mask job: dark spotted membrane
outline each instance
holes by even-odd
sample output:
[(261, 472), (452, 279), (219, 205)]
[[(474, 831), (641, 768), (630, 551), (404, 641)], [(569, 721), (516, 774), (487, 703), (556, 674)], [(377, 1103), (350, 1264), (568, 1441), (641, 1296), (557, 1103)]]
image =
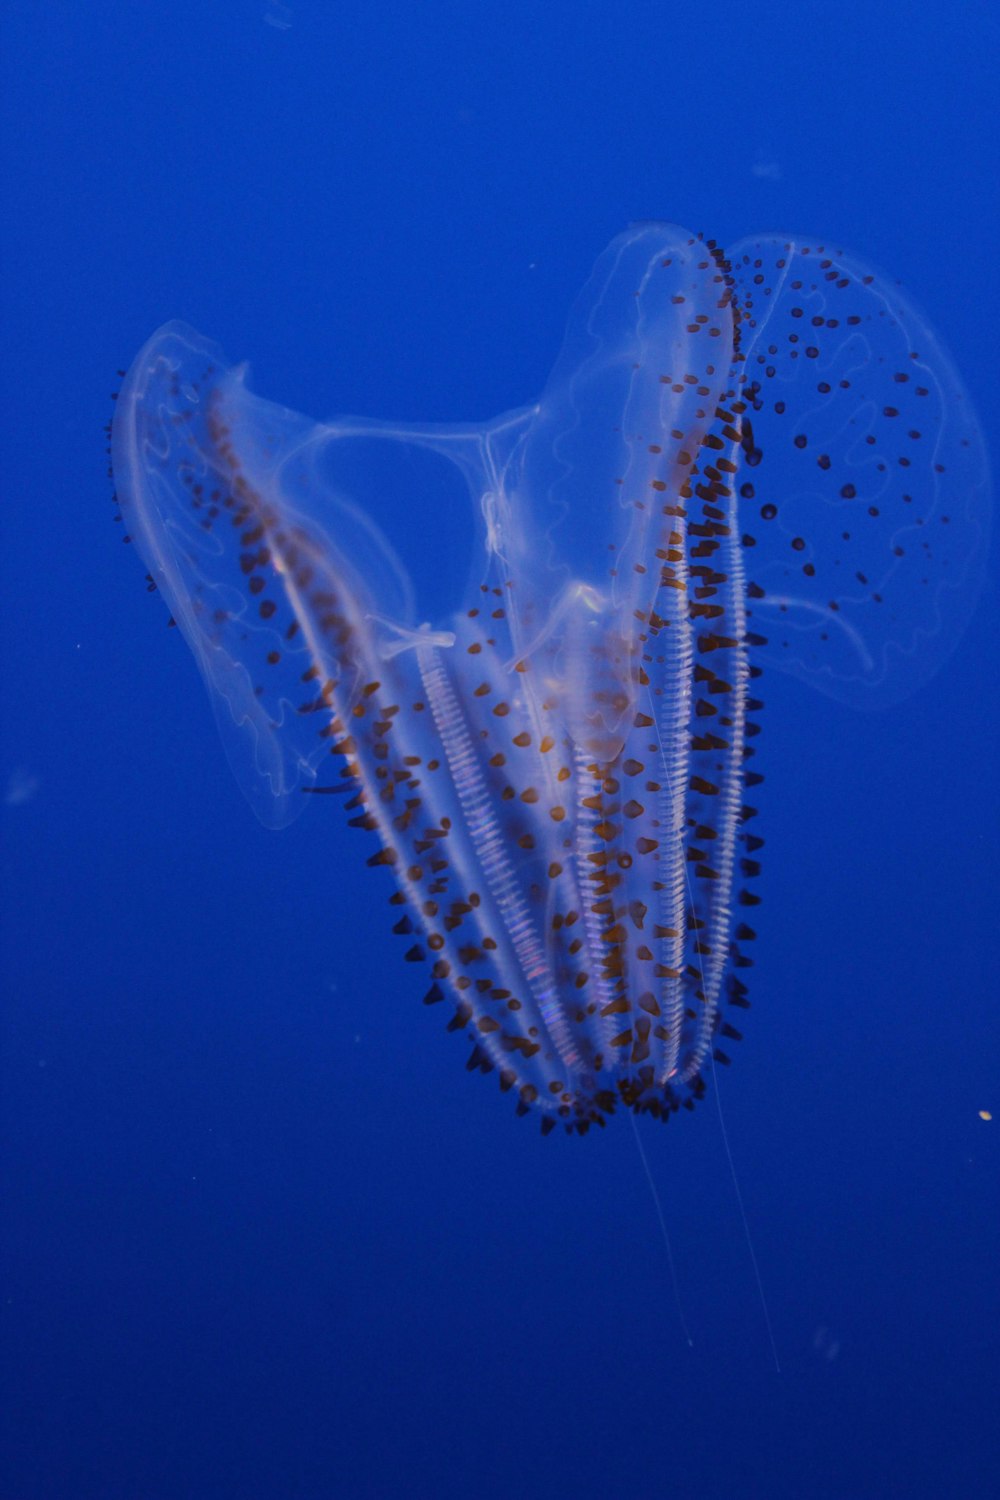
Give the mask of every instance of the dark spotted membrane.
[[(469, 1043), (468, 1067), (495, 1074), (523, 1111), (583, 1133), (622, 1105), (663, 1118), (701, 1096), (712, 1061), (726, 1062), (744, 1008), (760, 843), (753, 804), (761, 665), (770, 661), (855, 704), (912, 690), (945, 657), (971, 608), (984, 554), (989, 479), (982, 440), (957, 375), (918, 313), (892, 288), (849, 256), (777, 238), (744, 242), (727, 254), (672, 225), (642, 224), (613, 241), (573, 310), (564, 349), (539, 403), (478, 427), (407, 427), (346, 419), (320, 425), (253, 396), (216, 348), (179, 323), (158, 331), (125, 378), (113, 427), (113, 468), (127, 529), (202, 669), (237, 774), (265, 822), (286, 823), (314, 792), (343, 792), (351, 822), (379, 839), (369, 863), (390, 865), (398, 885), (396, 930), (431, 973), (426, 998)], [(457, 474), (472, 497), (480, 541), (475, 585), (456, 614), (430, 611), (377, 523), (386, 516), (432, 557), (450, 522), (437, 500)], [(438, 475), (416, 493), (421, 462)]]

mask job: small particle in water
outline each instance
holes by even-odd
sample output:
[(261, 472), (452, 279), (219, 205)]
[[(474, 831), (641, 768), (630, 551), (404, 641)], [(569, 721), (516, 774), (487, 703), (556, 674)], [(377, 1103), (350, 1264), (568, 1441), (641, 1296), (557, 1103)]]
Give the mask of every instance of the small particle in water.
[(4, 804), (8, 807), (20, 806), (32, 800), (40, 789), (41, 781), (38, 776), (23, 768), (16, 768), (9, 776), (4, 795)]

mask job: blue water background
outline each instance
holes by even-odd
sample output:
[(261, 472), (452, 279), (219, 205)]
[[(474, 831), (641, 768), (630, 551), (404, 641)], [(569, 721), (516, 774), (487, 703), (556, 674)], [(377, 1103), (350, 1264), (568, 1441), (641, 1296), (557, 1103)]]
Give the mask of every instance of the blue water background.
[[(844, 243), (900, 277), (947, 339), (989, 430), (998, 408), (996, 9), (986, 3), (535, 3), (9, 0), (0, 81), (5, 161), (3, 287), (3, 969), (0, 1498), (10, 1500), (390, 1500), (400, 1497), (864, 1500), (997, 1494), (998, 1162), (997, 1020), (997, 587), (990, 581), (969, 632), (941, 675), (898, 709), (857, 714), (775, 675), (764, 684), (761, 821), (767, 844), (747, 1035), (721, 1085), (726, 1124), (782, 1369), (776, 1373), (714, 1099), (664, 1129), (639, 1122), (669, 1226), (691, 1349), (682, 1334), (653, 1204), (627, 1120), (583, 1140), (539, 1136), (445, 1032), (390, 931), (389, 888), (328, 800), (280, 835), (258, 827), (229, 772), (193, 662), (114, 526), (102, 436), (116, 373), (166, 317), (183, 317), (252, 364), (255, 389), (302, 412), (483, 419), (537, 394), (557, 352), (568, 307), (600, 249), (630, 218), (669, 217), (728, 243), (753, 230), (790, 229)], [(406, 514), (395, 531), (419, 580), (472, 532), (465, 521)]]

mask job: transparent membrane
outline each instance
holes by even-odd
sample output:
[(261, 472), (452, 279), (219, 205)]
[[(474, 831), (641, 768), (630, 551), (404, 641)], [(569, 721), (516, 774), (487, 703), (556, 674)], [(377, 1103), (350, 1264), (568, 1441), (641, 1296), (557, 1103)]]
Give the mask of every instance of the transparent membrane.
[[(563, 349), (539, 402), (482, 426), (426, 427), (347, 418), (318, 424), (250, 393), (246, 366), (230, 367), (216, 347), (182, 324), (168, 324), (151, 338), (128, 374), (114, 431), (116, 478), (134, 540), (201, 666), (242, 783), (282, 802), (314, 772), (314, 758), (289, 730), (297, 688), (285, 679), (318, 648), (321, 636), (287, 573), (282, 581), (303, 632), (275, 664), (276, 632), (256, 607), (239, 528), (210, 524), (239, 460), (239, 480), (261, 498), (264, 530), (280, 526), (351, 606), (376, 655), (390, 654), (419, 629), (449, 630), (447, 607), (429, 622), (402, 555), (421, 551), (435, 592), (434, 546), (456, 528), (456, 502), (440, 495), (463, 483), (477, 524), (464, 607), (485, 577), (495, 577), (508, 592), (507, 664), (529, 656), (575, 738), (612, 754), (636, 699), (637, 624), (661, 591), (661, 501), (677, 496), (726, 392), (748, 403), (746, 438), (730, 447), (739, 470), (738, 511), (757, 655), (848, 703), (883, 703), (906, 695), (930, 676), (951, 650), (971, 612), (984, 571), (991, 486), (985, 447), (970, 401), (939, 341), (903, 294), (854, 258), (779, 236), (743, 240), (730, 251), (732, 303), (702, 242), (670, 226), (648, 223), (625, 232), (601, 256), (571, 315)], [(324, 669), (350, 671), (324, 644)], [(735, 306), (742, 348), (733, 358)], [(221, 422), (228, 433), (224, 449), (213, 433)]]
[(741, 462), (740, 521), (745, 530), (753, 620), (768, 642), (758, 647), (758, 659), (801, 677), (835, 698), (859, 706), (882, 705), (905, 697), (932, 676), (959, 641), (984, 579), (991, 503), (987, 450), (974, 410), (951, 360), (923, 317), (899, 288), (850, 255), (779, 235), (743, 240), (727, 252), (742, 318), (742, 386), (753, 430)]

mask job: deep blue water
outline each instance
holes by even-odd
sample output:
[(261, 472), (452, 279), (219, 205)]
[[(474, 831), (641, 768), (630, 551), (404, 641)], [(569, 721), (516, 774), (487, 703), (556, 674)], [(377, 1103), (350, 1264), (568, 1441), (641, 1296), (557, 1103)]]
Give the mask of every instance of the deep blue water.
[[(725, 1120), (782, 1369), (776, 1373), (714, 1099), (664, 1129), (638, 1122), (670, 1229), (690, 1350), (685, 1344), (652, 1200), (627, 1121), (583, 1139), (541, 1138), (443, 1030), (389, 931), (388, 891), (327, 798), (281, 835), (258, 826), (229, 773), (193, 663), (114, 526), (102, 431), (121, 370), (160, 321), (182, 316), (253, 365), (255, 389), (317, 418), (341, 411), (424, 420), (483, 419), (531, 398), (553, 364), (569, 305), (600, 249), (632, 218), (668, 217), (729, 242), (752, 230), (791, 229), (845, 243), (900, 278), (947, 341), (990, 433), (997, 408), (995, 13), (985, 4), (861, 5), (450, 5), (15, 3), (3, 24), (4, 246), (3, 849), (1, 1500), (589, 1496), (861, 1500), (997, 1494), (998, 1138), (996, 983), (998, 591), (991, 578), (963, 642), (930, 684), (885, 712), (856, 713), (775, 674), (766, 681), (760, 808), (767, 844), (748, 1032), (721, 1084)], [(414, 524), (408, 554), (415, 574), (436, 569), (441, 537)]]

